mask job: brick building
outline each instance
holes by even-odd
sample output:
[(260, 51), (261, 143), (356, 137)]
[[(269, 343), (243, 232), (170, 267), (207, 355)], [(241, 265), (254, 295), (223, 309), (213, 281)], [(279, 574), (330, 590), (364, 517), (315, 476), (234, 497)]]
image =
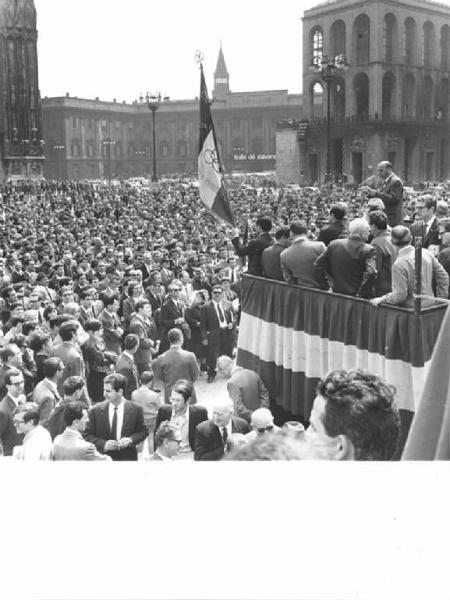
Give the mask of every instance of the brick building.
[(337, 71), (330, 89), (330, 142), (331, 171), (338, 180), (344, 173), (357, 183), (371, 175), (378, 162), (387, 159), (393, 163), (395, 171), (407, 182), (450, 178), (450, 132), (449, 109), (450, 45), (450, 9), (448, 5), (427, 0), (328, 0), (305, 12), (303, 19), (303, 95), (305, 123), (294, 122), (280, 127), (277, 132), (277, 167), (282, 179), (297, 182), (324, 182), (327, 143), (326, 124), (327, 94), (320, 75), (309, 68), (326, 54), (329, 59), (341, 55), (346, 57), (349, 69)]
[[(68, 95), (64, 97), (43, 99), (42, 103), (46, 150), (45, 174), (47, 178), (73, 178), (126, 177), (148, 175), (152, 172), (152, 116), (145, 102), (136, 101), (130, 104), (72, 97)], [(230, 92), (229, 75), (221, 47), (214, 76), (212, 113), (225, 170), (260, 171), (275, 169), (275, 142), (277, 122), (281, 119), (301, 119), (302, 95), (288, 94), (286, 90), (275, 90), (251, 92)], [(199, 118), (199, 99), (177, 100), (163, 98), (156, 114), (156, 154), (158, 175), (174, 173), (197, 173)]]

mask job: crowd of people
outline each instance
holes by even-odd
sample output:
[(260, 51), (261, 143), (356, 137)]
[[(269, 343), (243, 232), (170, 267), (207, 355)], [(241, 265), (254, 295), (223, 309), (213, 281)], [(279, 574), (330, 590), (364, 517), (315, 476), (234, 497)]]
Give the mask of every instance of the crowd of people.
[[(389, 163), (379, 163), (380, 186), (375, 180), (363, 190), (278, 188), (270, 176), (229, 188), (237, 229), (215, 219), (201, 204), (196, 186), (169, 180), (148, 188), (76, 182), (43, 182), (1, 187), (0, 240), (0, 441), (2, 454), (20, 459), (91, 460), (138, 460), (146, 443), (154, 460), (178, 458), (198, 460), (292, 458), (324, 458), (391, 459), (400, 428), (392, 389), (374, 375), (356, 371), (332, 373), (321, 382), (307, 432), (298, 422), (275, 425), (267, 389), (257, 373), (234, 365), (240, 310), (240, 284), (242, 272), (368, 299), (375, 305), (386, 303), (412, 306), (414, 295), (414, 241), (419, 235), (423, 239), (422, 292), (425, 301), (448, 297), (450, 258), (450, 229), (445, 192), (438, 197), (426, 190), (409, 201), (400, 194)], [(212, 416), (196, 402), (195, 383), (201, 377), (211, 384), (219, 371), (227, 379), (228, 401), (213, 402)], [(361, 414), (375, 426), (373, 432), (338, 411), (347, 409), (352, 416), (364, 404)], [(163, 395), (155, 389), (155, 380), (164, 383)], [(242, 234), (250, 222), (250, 239)]]

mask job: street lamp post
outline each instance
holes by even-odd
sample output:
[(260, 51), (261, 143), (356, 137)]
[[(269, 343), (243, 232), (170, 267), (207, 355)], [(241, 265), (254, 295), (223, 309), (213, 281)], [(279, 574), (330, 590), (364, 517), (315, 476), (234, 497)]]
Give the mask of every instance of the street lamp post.
[(320, 57), (316, 57), (310, 67), (312, 71), (320, 74), (321, 78), (326, 83), (327, 99), (326, 134), (326, 165), (325, 182), (332, 185), (333, 177), (331, 171), (331, 86), (337, 75), (337, 71), (342, 70), (346, 70), (349, 66), (344, 55), (340, 54), (331, 59), (325, 54)]
[[(152, 122), (153, 130), (152, 134), (153, 152), (153, 168), (152, 181), (157, 182), (156, 165), (156, 139), (155, 116), (156, 111), (159, 109), (161, 102), (161, 93), (153, 94), (149, 94), (147, 91), (145, 98), (147, 105), (148, 109), (152, 112)], [(143, 101), (144, 99), (141, 94), (140, 100)]]

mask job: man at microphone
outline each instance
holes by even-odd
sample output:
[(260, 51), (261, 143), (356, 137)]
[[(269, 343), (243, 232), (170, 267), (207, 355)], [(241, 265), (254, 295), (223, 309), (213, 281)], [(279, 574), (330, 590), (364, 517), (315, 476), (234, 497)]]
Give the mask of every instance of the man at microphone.
[(378, 173), (383, 181), (381, 187), (377, 190), (369, 186), (360, 186), (360, 189), (368, 194), (368, 198), (379, 197), (384, 203), (389, 226), (394, 227), (403, 223), (403, 184), (400, 178), (394, 174), (391, 163), (387, 161), (383, 161), (378, 164), (377, 169)]

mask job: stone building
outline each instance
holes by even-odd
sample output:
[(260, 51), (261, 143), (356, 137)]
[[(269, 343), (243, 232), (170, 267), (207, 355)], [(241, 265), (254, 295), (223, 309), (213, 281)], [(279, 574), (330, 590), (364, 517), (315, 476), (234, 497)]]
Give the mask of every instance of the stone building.
[(44, 156), (42, 139), (41, 106), (38, 79), (36, 12), (33, 0), (0, 0), (0, 150), (1, 154), (0, 169), (0, 179), (32, 179), (42, 177)]
[[(66, 93), (65, 97), (43, 99), (43, 117), (46, 145), (46, 178), (90, 179), (116, 177), (149, 176), (152, 171), (152, 116), (145, 101), (126, 102), (107, 102), (97, 99), (79, 99)], [(301, 95), (288, 94), (286, 90), (275, 90), (251, 92), (231, 92), (229, 82), (229, 76), (222, 49), (220, 47), (214, 78), (212, 112), (221, 156), (226, 172), (275, 170), (275, 139), (277, 122), (281, 119), (301, 119)], [(158, 177), (165, 174), (197, 174), (199, 124), (199, 99), (175, 100), (165, 97), (156, 113), (156, 152)]]
[(277, 144), (286, 156), (297, 156), (297, 172), (280, 159), (278, 167), (285, 179), (309, 182), (324, 181), (326, 166), (327, 138), (327, 88), (320, 75), (309, 68), (314, 63), (320, 62), (325, 54), (329, 60), (344, 56), (349, 66), (346, 70), (338, 70), (330, 86), (330, 171), (336, 179), (345, 178), (358, 183), (372, 174), (378, 162), (386, 159), (393, 163), (395, 171), (407, 182), (450, 178), (449, 78), (450, 74), (450, 7), (446, 4), (423, 0), (328, 0), (305, 12), (303, 19), (303, 106), (305, 122), (295, 122), (277, 131)]

